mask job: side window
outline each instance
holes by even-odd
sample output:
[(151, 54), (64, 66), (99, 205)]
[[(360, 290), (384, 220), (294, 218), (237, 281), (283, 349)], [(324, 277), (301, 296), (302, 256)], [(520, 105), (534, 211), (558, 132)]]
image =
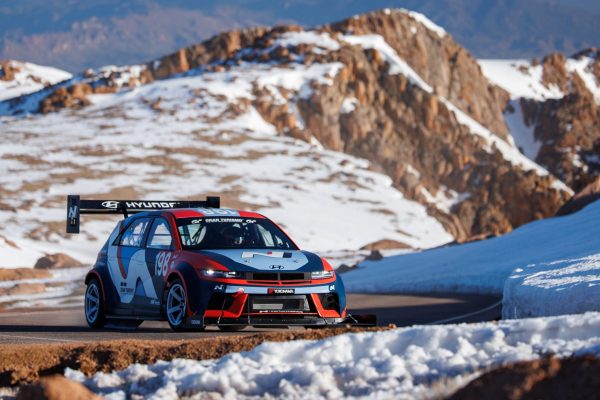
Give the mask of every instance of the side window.
[(264, 245), (267, 247), (272, 247), (274, 246), (273, 235), (267, 230), (263, 227), (259, 225), (258, 226), (258, 230), (263, 240)]
[(128, 228), (123, 233), (120, 240), (119, 245), (124, 246), (137, 247), (141, 247), (143, 243), (144, 236), (149, 224), (150, 219), (146, 218), (139, 218), (141, 219), (134, 220)]
[(289, 248), (289, 246), (286, 241), (285, 243), (279, 235), (266, 229), (262, 226), (258, 224), (258, 230), (263, 240), (265, 246), (268, 247), (281, 249), (285, 249)]
[(162, 249), (170, 249), (172, 244), (172, 236), (169, 227), (168, 223), (165, 219), (161, 218), (156, 218), (151, 228), (147, 242), (147, 248)]

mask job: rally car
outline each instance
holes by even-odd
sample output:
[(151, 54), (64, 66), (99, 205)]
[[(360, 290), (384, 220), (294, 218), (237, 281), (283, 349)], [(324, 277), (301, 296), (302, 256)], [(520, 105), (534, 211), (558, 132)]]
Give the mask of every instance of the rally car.
[(85, 317), (89, 327), (98, 328), (113, 320), (138, 327), (144, 320), (167, 320), (172, 330), (203, 329), (208, 325), (215, 325), (224, 330), (237, 330), (247, 326), (324, 326), (345, 323), (373, 324), (347, 315), (343, 282), (326, 260), (312, 253), (300, 250), (291, 238), (275, 223), (259, 213), (221, 208), (219, 197), (209, 197), (204, 201), (147, 201), (83, 200), (72, 194), (67, 200), (67, 233), (79, 233), (80, 214), (123, 213), (124, 219), (119, 221), (99, 253), (95, 264), (85, 279)]

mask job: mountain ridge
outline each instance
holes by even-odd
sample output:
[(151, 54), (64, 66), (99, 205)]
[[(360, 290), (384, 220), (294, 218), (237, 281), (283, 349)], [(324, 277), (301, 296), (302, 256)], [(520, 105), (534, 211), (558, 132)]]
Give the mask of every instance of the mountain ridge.
[[(208, 80), (212, 76), (230, 76), (249, 86), (240, 96), (228, 94), (232, 116), (252, 108), (281, 135), (318, 143), (328, 149), (370, 159), (373, 167), (391, 177), (393, 185), (410, 199), (424, 205), (457, 240), (501, 234), (531, 220), (553, 215), (572, 193), (565, 185), (519, 153), (507, 129), (502, 112), (509, 95), (486, 80), (477, 61), (440, 28), (421, 15), (404, 10), (384, 9), (309, 31), (297, 26), (247, 29), (222, 33), (200, 44), (186, 48), (141, 66), (110, 68), (96, 72), (91, 71), (63, 84), (12, 102), (0, 103), (0, 112), (38, 111), (47, 112), (69, 108), (85, 110), (102, 93), (118, 93), (159, 80), (190, 76)], [(309, 79), (309, 86), (283, 81), (272, 81), (257, 74), (256, 69), (278, 68)], [(150, 102), (151, 109), (161, 112), (161, 98)]]

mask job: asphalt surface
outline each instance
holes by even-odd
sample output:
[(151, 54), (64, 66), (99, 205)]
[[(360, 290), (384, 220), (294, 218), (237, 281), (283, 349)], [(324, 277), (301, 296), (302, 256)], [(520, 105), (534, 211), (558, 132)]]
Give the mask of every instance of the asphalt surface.
[[(198, 338), (212, 336), (238, 335), (281, 330), (282, 329), (247, 328), (239, 332), (222, 332), (213, 326), (202, 332), (190, 332), (180, 333), (172, 332), (166, 322), (148, 321), (135, 330), (112, 329), (93, 330), (87, 327), (82, 308), (64, 308), (53, 310), (8, 312), (0, 313), (0, 344), (92, 342), (120, 339), (161, 340), (174, 340)], [(426, 295), (376, 294), (348, 294), (348, 309), (355, 314), (377, 314), (378, 325), (387, 325), (392, 323), (402, 327), (416, 324), (431, 324), (486, 321), (499, 318), (501, 311), (500, 298), (495, 296), (475, 295)]]

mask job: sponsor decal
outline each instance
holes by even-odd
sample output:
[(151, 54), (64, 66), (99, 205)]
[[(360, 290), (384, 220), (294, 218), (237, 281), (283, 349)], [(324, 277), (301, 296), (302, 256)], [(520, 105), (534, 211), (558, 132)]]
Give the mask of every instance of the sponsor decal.
[(100, 204), (103, 206), (103, 207), (111, 209), (117, 209), (118, 206), (120, 202), (118, 201), (105, 201)]
[(277, 251), (270, 251), (265, 253), (259, 252), (252, 252), (248, 251), (250, 252), (243, 252), (242, 254), (242, 258), (252, 258), (255, 256), (260, 256), (276, 258), (289, 258), (293, 257), (291, 252)]
[(267, 292), (269, 294), (293, 294), (295, 293), (295, 289), (293, 288), (269, 288)]
[(207, 218), (203, 221), (206, 223), (243, 223), (244, 221), (243, 219), (239, 218)]
[[(155, 276), (166, 276), (168, 272), (173, 265), (175, 260), (171, 260), (172, 252), (162, 251), (158, 253), (155, 262)], [(171, 265), (168, 264), (171, 262)]]
[(120, 294), (125, 295), (132, 295), (134, 291), (134, 289), (133, 288), (121, 287), (120, 288)]
[(331, 291), (335, 291), (335, 285), (329, 285), (329, 290)]
[(190, 321), (191, 325), (202, 325), (202, 320), (195, 319), (191, 319)]
[[(175, 208), (180, 202), (145, 202), (125, 202), (126, 209), (162, 209)], [(109, 200), (101, 203), (104, 208), (112, 209), (116, 209), (119, 207), (120, 201)]]
[(76, 206), (72, 206), (69, 208), (68, 217), (70, 219), (74, 219), (77, 217), (78, 213), (78, 207)]
[(212, 208), (200, 208), (197, 210), (206, 216), (239, 216), (238, 212), (235, 210), (230, 209)]
[(284, 266), (280, 265), (270, 265), (269, 268), (273, 270), (280, 270), (284, 269)]

